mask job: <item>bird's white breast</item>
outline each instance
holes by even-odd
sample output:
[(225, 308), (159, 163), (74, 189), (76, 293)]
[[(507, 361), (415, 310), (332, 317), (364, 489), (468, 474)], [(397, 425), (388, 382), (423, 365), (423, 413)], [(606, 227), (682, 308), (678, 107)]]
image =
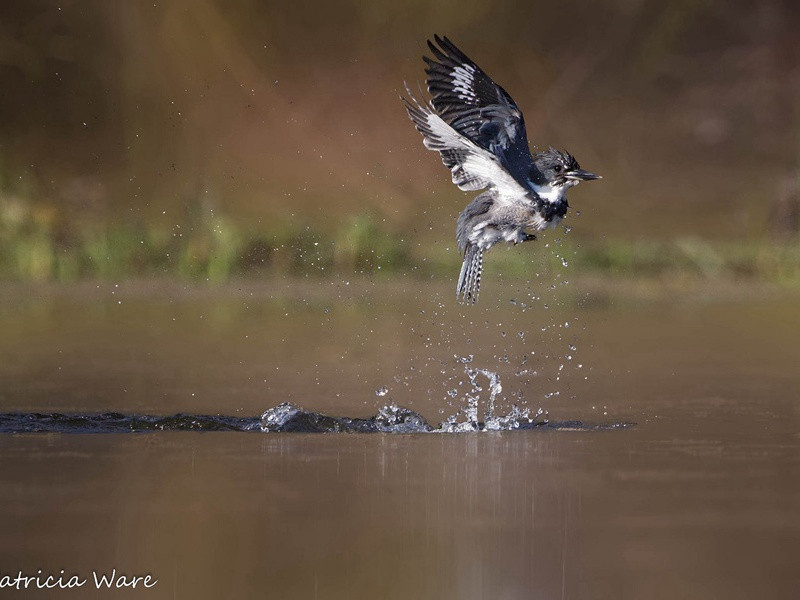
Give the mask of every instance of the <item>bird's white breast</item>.
[(567, 190), (567, 186), (552, 186), (548, 185), (544, 186), (538, 186), (533, 183), (534, 192), (542, 199), (550, 203), (554, 203), (562, 201), (565, 196)]

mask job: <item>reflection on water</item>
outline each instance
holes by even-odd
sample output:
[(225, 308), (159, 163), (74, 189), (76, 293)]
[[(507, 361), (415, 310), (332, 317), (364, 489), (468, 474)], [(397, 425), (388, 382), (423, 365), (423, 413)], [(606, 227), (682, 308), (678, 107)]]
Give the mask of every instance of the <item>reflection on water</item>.
[[(527, 290), (509, 289), (509, 296), (469, 310), (454, 305), (449, 288), (411, 283), (398, 286), (368, 283), (275, 289), (250, 287), (216, 290), (102, 287), (67, 291), (6, 290), (0, 309), (0, 405), (4, 412), (232, 415), (246, 420), (286, 401), (318, 414), (369, 418), (396, 402), (433, 424), (459, 413), (459, 423), (484, 420), (494, 390), (497, 415), (528, 408), (535, 421), (636, 422), (636, 428), (592, 431), (537, 430), (457, 435), (356, 435), (151, 433), (132, 436), (0, 435), (0, 562), (2, 573), (110, 570), (153, 574), (160, 582), (146, 594), (151, 598), (273, 597), (278, 598), (796, 598), (800, 589), (795, 562), (800, 554), (800, 322), (796, 297), (727, 302), (707, 297), (648, 302), (590, 297), (531, 300)], [(32, 591), (24, 597), (57, 597)]]

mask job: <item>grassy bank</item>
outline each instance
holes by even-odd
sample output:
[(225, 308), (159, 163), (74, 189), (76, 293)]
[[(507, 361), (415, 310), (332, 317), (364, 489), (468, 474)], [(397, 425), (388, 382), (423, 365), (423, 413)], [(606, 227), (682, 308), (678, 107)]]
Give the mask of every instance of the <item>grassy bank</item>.
[[(413, 236), (405, 237), (390, 230), (368, 215), (354, 215), (332, 228), (318, 229), (289, 219), (258, 227), (243, 226), (210, 210), (200, 210), (186, 218), (184, 223), (166, 226), (132, 222), (65, 224), (48, 212), (23, 203), (5, 202), (0, 207), (0, 278), (7, 280), (69, 282), (88, 279), (120, 279), (153, 275), (219, 282), (234, 276), (277, 274), (326, 276), (336, 274), (410, 272), (423, 276), (450, 275), (459, 268), (460, 258), (453, 242), (420, 245)], [(719, 278), (760, 280), (800, 286), (800, 243), (727, 243), (688, 239), (665, 241), (602, 240), (578, 243), (570, 236), (551, 232), (534, 245), (507, 251), (494, 250), (488, 267), (509, 276), (530, 276), (532, 272), (547, 275), (569, 268), (569, 272), (629, 276), (685, 275), (707, 279)]]

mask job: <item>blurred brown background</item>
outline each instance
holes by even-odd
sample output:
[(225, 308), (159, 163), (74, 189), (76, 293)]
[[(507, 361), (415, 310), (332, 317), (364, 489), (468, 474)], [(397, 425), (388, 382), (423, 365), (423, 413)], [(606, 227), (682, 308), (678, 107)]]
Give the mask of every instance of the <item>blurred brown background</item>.
[(148, 2), (0, 2), (0, 188), (8, 222), (24, 207), (33, 222), (44, 223), (55, 249), (72, 244), (85, 224), (140, 223), (141, 227), (190, 228), (192, 210), (213, 211), (235, 224), (266, 230), (283, 221), (328, 232), (350, 216), (368, 214), (380, 228), (415, 244), (452, 241), (454, 217), (471, 197), (455, 189), (436, 155), (425, 150), (397, 99), (404, 81), (422, 80), (425, 40), (435, 32), (447, 35), (512, 94), (525, 113), (532, 146), (567, 148), (586, 168), (605, 175), (602, 182), (582, 186), (570, 196), (576, 239), (670, 239), (690, 237), (735, 243), (793, 239), (797, 230), (797, 161), (800, 150), (800, 6), (789, 1), (651, 0), (557, 3), (521, 1), (357, 2), (284, 2), (192, 0)]

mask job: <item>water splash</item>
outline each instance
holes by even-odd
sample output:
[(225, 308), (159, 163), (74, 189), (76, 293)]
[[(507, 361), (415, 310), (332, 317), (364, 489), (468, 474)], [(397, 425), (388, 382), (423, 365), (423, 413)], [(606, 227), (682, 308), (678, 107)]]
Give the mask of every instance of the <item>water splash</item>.
[(393, 403), (380, 408), (378, 414), (374, 419), (375, 425), (378, 431), (388, 433), (412, 433), (427, 432), (433, 430), (421, 415), (409, 409), (400, 407)]
[(532, 423), (533, 419), (529, 418), (530, 409), (526, 408), (521, 410), (515, 403), (509, 414), (504, 416), (495, 416), (487, 417), (485, 424), (485, 429), (489, 431), (498, 431), (518, 429), (523, 422)]
[(264, 412), (261, 417), (260, 422), (260, 427), (262, 431), (278, 431), (299, 414), (302, 410), (288, 402), (282, 403)]
[[(465, 394), (464, 399), (466, 403), (458, 412), (452, 415), (440, 424), (439, 431), (453, 433), (481, 431), (497, 431), (518, 429), (521, 425), (534, 423), (528, 408), (520, 409), (515, 403), (508, 414), (497, 414), (496, 403), (503, 390), (499, 374), (488, 369), (465, 366), (465, 371), (471, 387), (470, 391)], [(488, 398), (486, 402), (486, 409), (481, 422), (479, 415), (479, 405), (484, 385), (488, 386)], [(544, 414), (540, 408), (536, 416)], [(486, 384), (482, 383), (482, 378), (486, 378)], [(447, 393), (452, 397), (453, 393)]]
[(629, 428), (632, 423), (611, 423), (587, 424), (577, 421), (556, 422), (528, 418), (526, 412), (514, 407), (508, 415), (497, 417), (488, 423), (467, 424), (447, 421), (435, 429), (415, 411), (392, 404), (382, 407), (376, 416), (368, 418), (337, 417), (306, 410), (289, 403), (283, 403), (266, 411), (259, 417), (236, 417), (224, 415), (202, 415), (180, 414), (166, 416), (111, 413), (92, 414), (72, 413), (0, 413), (0, 434), (33, 434), (40, 433), (93, 434), (165, 432), (176, 431), (210, 432), (219, 431), (278, 433), (383, 433), (396, 434), (451, 433), (477, 431), (548, 429), (588, 431)]
[[(498, 395), (502, 393), (502, 385), (498, 374), (487, 369), (475, 369), (467, 368), (466, 373), (468, 376), (474, 392), (480, 393), (483, 389), (478, 382), (478, 376), (483, 375), (488, 379), (489, 391), (489, 396), (487, 409), (485, 415), (486, 418), (494, 417), (495, 401)], [(467, 398), (474, 401), (475, 416), (477, 419), (477, 404), (478, 398), (477, 394), (467, 394)]]

